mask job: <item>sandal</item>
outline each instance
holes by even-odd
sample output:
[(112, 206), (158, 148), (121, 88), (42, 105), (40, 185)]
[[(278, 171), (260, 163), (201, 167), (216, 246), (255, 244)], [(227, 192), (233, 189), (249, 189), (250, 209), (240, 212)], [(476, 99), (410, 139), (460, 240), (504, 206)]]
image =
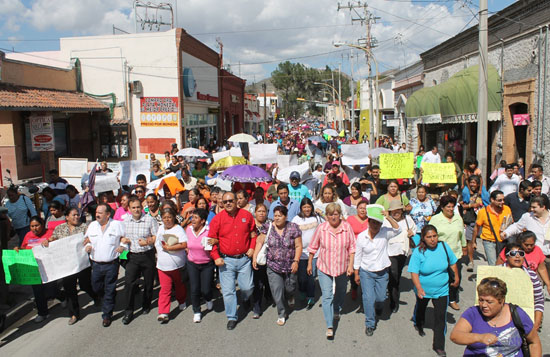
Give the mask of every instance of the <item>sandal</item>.
[(326, 337), (329, 338), (333, 338), (334, 336), (334, 332), (332, 328), (328, 328), (326, 332)]
[(281, 318), (278, 318), (276, 323), (278, 324), (276, 325), (282, 326), (286, 323), (286, 319), (284, 317), (280, 317)]

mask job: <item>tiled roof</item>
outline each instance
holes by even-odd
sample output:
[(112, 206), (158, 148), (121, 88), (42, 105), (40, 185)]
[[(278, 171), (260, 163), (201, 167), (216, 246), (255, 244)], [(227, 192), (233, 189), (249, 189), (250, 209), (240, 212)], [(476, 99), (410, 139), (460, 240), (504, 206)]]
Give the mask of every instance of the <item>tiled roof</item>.
[(69, 91), (62, 91), (49, 89), (33, 88), (12, 85), (0, 84), (0, 110), (62, 110), (85, 111), (100, 111), (107, 110), (108, 106), (82, 93)]

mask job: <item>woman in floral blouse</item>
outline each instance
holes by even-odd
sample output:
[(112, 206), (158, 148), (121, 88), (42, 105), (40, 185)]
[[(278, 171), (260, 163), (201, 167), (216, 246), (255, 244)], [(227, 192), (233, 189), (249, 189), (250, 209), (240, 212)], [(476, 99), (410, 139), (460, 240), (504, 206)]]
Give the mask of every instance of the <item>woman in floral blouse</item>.
[(437, 208), (435, 203), (432, 198), (428, 196), (427, 192), (426, 187), (420, 185), (417, 189), (417, 198), (412, 198), (410, 201), (412, 208), (410, 215), (416, 225), (416, 232), (414, 233), (420, 234), (421, 230), (428, 222), (432, 215), (434, 215)]
[(288, 299), (288, 305), (291, 309), (294, 305), (294, 298), (297, 282), (297, 274), (302, 248), (301, 231), (298, 225), (287, 221), (288, 209), (283, 206), (279, 206), (274, 209), (274, 216), (273, 223), (264, 225), (260, 231), (262, 234), (257, 238), (255, 251), (253, 261), (253, 267), (258, 270), (257, 261), (257, 256), (265, 240), (267, 239), (267, 273), (272, 296), (277, 307), (278, 315), (277, 325), (282, 326), (286, 321), (285, 292)]

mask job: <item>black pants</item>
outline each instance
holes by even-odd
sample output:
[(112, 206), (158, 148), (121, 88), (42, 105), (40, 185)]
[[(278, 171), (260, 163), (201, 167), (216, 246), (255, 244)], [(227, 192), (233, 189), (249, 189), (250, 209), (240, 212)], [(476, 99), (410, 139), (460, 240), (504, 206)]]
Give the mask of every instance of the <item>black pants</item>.
[(271, 291), (269, 285), (267, 274), (267, 269), (265, 265), (258, 265), (258, 270), (253, 269), (253, 279), (254, 287), (252, 296), (254, 305), (253, 308), (253, 312), (257, 314), (262, 314), (261, 304), (262, 300), (262, 296), (265, 296), (266, 300), (272, 299)]
[(129, 313), (134, 311), (134, 307), (135, 293), (138, 288), (138, 284), (140, 276), (143, 276), (144, 282), (144, 288), (142, 300), (142, 309), (150, 309), (153, 293), (154, 279), (156, 272), (155, 255), (155, 251), (152, 249), (144, 253), (128, 253), (127, 263), (125, 269), (125, 287), (124, 291), (125, 299), (125, 313)]
[(118, 259), (114, 260), (114, 261), (107, 263), (92, 262), (92, 286), (94, 291), (98, 296), (103, 297), (102, 310), (102, 318), (111, 318), (114, 310), (116, 295), (116, 282), (118, 277), (119, 263)]
[(466, 255), (457, 260), (456, 264), (460, 281), (459, 285), (456, 288), (450, 285), (454, 282), (450, 281), (449, 282), (449, 301), (458, 303), (459, 301), (459, 292), (460, 284), (462, 281), (462, 276), (461, 272), (463, 264), (466, 264), (469, 260), (470, 259)]
[(187, 265), (187, 270), (189, 278), (191, 294), (191, 299), (194, 313), (200, 313), (201, 311), (200, 305), (201, 293), (206, 301), (211, 301), (213, 296), (212, 287), (212, 281), (214, 273), (214, 269), (215, 265), (213, 261), (203, 264), (196, 264), (188, 260)]
[(43, 284), (32, 285), (33, 295), (34, 293), (35, 303), (38, 311), (38, 315), (43, 316), (48, 315), (48, 299), (56, 298), (57, 292), (57, 281), (53, 281)]
[(407, 255), (399, 255), (395, 256), (390, 256), (391, 265), (389, 270), (389, 274), (388, 289), (390, 300), (390, 306), (392, 309), (399, 304), (400, 296), (400, 281), (402, 274), (403, 269), (407, 259)]
[(443, 296), (436, 299), (425, 298), (421, 299), (416, 296), (416, 303), (414, 311), (413, 320), (416, 326), (424, 327), (426, 307), (431, 299), (434, 307), (434, 326), (433, 349), (445, 350), (446, 316), (448, 301), (448, 296)]
[(84, 291), (95, 301), (98, 299), (97, 294), (93, 291), (91, 283), (91, 267), (85, 269), (78, 273), (66, 277), (62, 279), (63, 286), (66, 296), (67, 301), (67, 305), (69, 312), (69, 316), (75, 316), (79, 319), (79, 305), (78, 298), (77, 281), (81, 290)]

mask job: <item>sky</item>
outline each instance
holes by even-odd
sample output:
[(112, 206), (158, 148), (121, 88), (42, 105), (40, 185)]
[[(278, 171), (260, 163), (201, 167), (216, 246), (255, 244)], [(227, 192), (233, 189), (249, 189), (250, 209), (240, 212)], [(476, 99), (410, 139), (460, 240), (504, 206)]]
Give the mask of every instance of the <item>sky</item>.
[[(250, 83), (269, 77), (280, 61), (289, 60), (317, 68), (323, 68), (327, 65), (353, 75), (354, 80), (367, 75), (365, 56), (361, 51), (347, 47), (335, 47), (333, 43), (344, 42), (356, 44), (358, 39), (365, 36), (366, 28), (358, 22), (351, 22), (358, 15), (347, 9), (338, 9), (338, 0), (161, 0), (173, 4), (176, 24), (216, 51), (216, 37), (224, 43), (224, 63), (229, 64), (234, 74), (239, 75)], [(58, 50), (60, 37), (113, 34), (113, 26), (129, 33), (135, 32), (133, 0), (0, 0), (0, 50), (21, 52)], [(372, 34), (378, 43), (374, 51), (381, 72), (393, 68), (403, 68), (419, 60), (419, 54), (472, 26), (476, 26), (479, 0), (368, 0), (368, 10), (379, 19), (372, 26)], [(489, 15), (511, 5), (515, 0), (488, 0)], [(163, 20), (169, 19), (168, 12), (160, 13)], [(137, 15), (144, 16), (142, 9)], [(340, 1), (347, 6), (349, 1)]]

